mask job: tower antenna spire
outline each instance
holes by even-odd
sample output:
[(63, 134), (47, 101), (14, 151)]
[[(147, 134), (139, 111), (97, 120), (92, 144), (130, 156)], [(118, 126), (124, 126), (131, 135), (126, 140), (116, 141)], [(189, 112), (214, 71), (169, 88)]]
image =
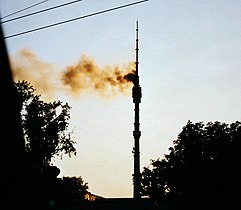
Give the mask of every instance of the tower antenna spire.
[[(139, 31), (138, 20), (136, 23), (136, 76), (138, 77), (139, 76), (138, 73), (139, 57), (138, 59), (139, 44)], [(139, 81), (139, 78), (138, 79)]]
[(135, 67), (136, 67), (134, 84), (132, 89), (132, 93), (133, 101), (135, 107), (134, 112), (134, 132), (133, 130), (134, 144), (133, 152), (134, 154), (134, 166), (133, 183), (134, 187), (133, 192), (133, 197), (135, 198), (139, 198), (141, 197), (140, 193), (141, 189), (141, 185), (140, 162), (140, 138), (141, 134), (140, 127), (140, 119), (139, 121), (140, 116), (139, 111), (140, 113), (139, 106), (141, 102), (142, 93), (141, 92), (141, 88), (139, 84), (139, 60), (138, 56), (139, 46), (138, 47), (139, 41), (139, 36), (138, 38), (139, 32), (138, 22), (137, 20), (136, 27), (136, 58)]

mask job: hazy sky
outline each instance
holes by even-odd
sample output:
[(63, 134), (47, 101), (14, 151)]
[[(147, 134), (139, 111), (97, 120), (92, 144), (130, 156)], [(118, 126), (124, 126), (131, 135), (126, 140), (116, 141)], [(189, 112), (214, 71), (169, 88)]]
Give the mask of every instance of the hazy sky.
[[(54, 100), (59, 99), (70, 104), (72, 108), (70, 126), (74, 133), (74, 137), (77, 142), (77, 157), (69, 158), (64, 156), (62, 160), (56, 159), (54, 164), (61, 168), (61, 176), (82, 176), (89, 186), (92, 193), (106, 197), (132, 197), (132, 191), (133, 155), (132, 156), (133, 138), (132, 134), (134, 117), (130, 85), (125, 92), (103, 96), (99, 92), (89, 89), (70, 96), (67, 88), (59, 85), (58, 76), (70, 66), (75, 66), (86, 57), (100, 69), (107, 71), (119, 65), (122, 69), (135, 59), (135, 26), (138, 19), (140, 31), (140, 61), (139, 72), (143, 95), (141, 106), (141, 167), (147, 166), (151, 159), (162, 158), (188, 120), (196, 122), (220, 121), (230, 123), (240, 119), (241, 113), (241, 6), (241, 0), (150, 0), (149, 2), (126, 8), (20, 36), (6, 39), (8, 49), (13, 65), (20, 66), (23, 72), (18, 72), (27, 79), (32, 78), (32, 83), (42, 88), (38, 89), (46, 99), (50, 97)], [(134, 2), (136, 0), (83, 0), (81, 2), (45, 13), (3, 24), (5, 36), (46, 25)], [(1, 12), (3, 16), (39, 2), (39, 0), (1, 0)], [(50, 0), (45, 3), (21, 13), (21, 15), (71, 1), (63, 0)], [(48, 94), (50, 90), (55, 91), (52, 95)]]

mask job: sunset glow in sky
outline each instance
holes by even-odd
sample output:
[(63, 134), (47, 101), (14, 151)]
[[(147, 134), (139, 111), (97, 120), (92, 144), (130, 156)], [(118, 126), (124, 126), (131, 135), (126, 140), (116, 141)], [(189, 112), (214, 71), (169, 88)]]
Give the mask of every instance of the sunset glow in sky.
[[(133, 61), (135, 61), (135, 33), (136, 21), (139, 20), (139, 59), (140, 63), (139, 68), (140, 84), (142, 88), (142, 101), (140, 105), (141, 153), (141, 168), (148, 165), (151, 159), (163, 158), (187, 121), (199, 122), (219, 121), (229, 123), (240, 120), (241, 114), (241, 1), (237, 0), (150, 0), (148, 2), (106, 13), (23, 35), (6, 39), (9, 54), (16, 79), (24, 78), (33, 84), (45, 100), (60, 100), (68, 103), (72, 107), (71, 111), (70, 130), (73, 130), (77, 151), (77, 156), (71, 158), (64, 156), (62, 160), (57, 158), (52, 162), (62, 170), (60, 176), (81, 176), (88, 183), (90, 192), (105, 197), (132, 197), (133, 156), (132, 152), (133, 144), (133, 136), (134, 108), (131, 95), (131, 84), (125, 82), (114, 87), (116, 80), (109, 79), (105, 82), (106, 75), (122, 76), (133, 70)], [(3, 24), (4, 34), (6, 36), (107, 9), (134, 2), (134, 0), (84, 0), (68, 6)], [(36, 0), (0, 0), (1, 17), (41, 1)], [(49, 0), (42, 4), (14, 16), (14, 17), (69, 2), (71, 0)], [(87, 68), (88, 77), (82, 82), (83, 75), (78, 74), (74, 69), (83, 67), (86, 62), (95, 69), (95, 74), (91, 77)], [(71, 85), (63, 84), (63, 74), (71, 70), (77, 76)]]

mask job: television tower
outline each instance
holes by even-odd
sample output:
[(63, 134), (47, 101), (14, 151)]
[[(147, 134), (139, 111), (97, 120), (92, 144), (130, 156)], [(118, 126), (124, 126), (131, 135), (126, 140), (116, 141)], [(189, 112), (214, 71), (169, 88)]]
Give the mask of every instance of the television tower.
[(139, 142), (141, 134), (140, 128), (140, 124), (139, 117), (140, 119), (139, 111), (140, 113), (139, 107), (141, 100), (142, 95), (141, 92), (141, 88), (139, 84), (138, 65), (139, 65), (138, 56), (138, 50), (139, 52), (138, 44), (139, 40), (138, 35), (139, 30), (138, 26), (138, 22), (137, 20), (136, 31), (136, 50), (135, 48), (136, 54), (136, 60), (135, 64), (136, 68), (135, 75), (135, 80), (133, 81), (134, 87), (133, 85), (132, 92), (133, 102), (135, 107), (134, 112), (134, 129), (133, 133), (134, 141), (134, 146), (133, 150), (134, 158), (134, 166), (133, 183), (134, 187), (133, 192), (133, 197), (136, 198), (140, 198), (141, 183), (140, 164), (140, 142)]

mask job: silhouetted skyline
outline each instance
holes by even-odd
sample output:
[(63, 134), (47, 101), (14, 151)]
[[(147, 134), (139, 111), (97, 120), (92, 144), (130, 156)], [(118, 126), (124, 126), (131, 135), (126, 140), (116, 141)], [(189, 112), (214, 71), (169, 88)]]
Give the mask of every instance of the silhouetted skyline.
[[(216, 120), (228, 123), (238, 120), (241, 115), (240, 80), (241, 53), (239, 47), (241, 43), (240, 12), (241, 2), (237, 0), (220, 0), (192, 2), (186, 0), (180, 1), (159, 1), (151, 0), (147, 3), (106, 14), (33, 33), (9, 39), (6, 42), (11, 59), (15, 60), (22, 49), (26, 49), (34, 53), (42, 64), (46, 64), (46, 71), (55, 76), (66, 67), (77, 63), (83, 54), (93, 59), (100, 68), (107, 66), (126, 65), (135, 60), (135, 29), (136, 19), (140, 24), (140, 67), (140, 84), (143, 89), (141, 116), (141, 168), (149, 164), (149, 160), (161, 157), (168, 149), (188, 120), (193, 122), (202, 121), (206, 122)], [(95, 91), (86, 92), (77, 99), (68, 96), (60, 89), (52, 99), (59, 99), (69, 103), (72, 108), (70, 126), (73, 130), (77, 146), (77, 157), (69, 159), (54, 160), (61, 170), (60, 176), (76, 176), (81, 175), (85, 181), (89, 183), (90, 191), (95, 194), (107, 197), (132, 197), (133, 156), (131, 152), (133, 145), (133, 107), (130, 88), (129, 92), (110, 98), (102, 98)], [(102, 1), (83, 1), (77, 6), (71, 6), (45, 14), (4, 24), (5, 35), (74, 17), (116, 6), (116, 0)], [(4, 0), (0, 2), (2, 16), (18, 9), (34, 3), (32, 0), (21, 1)], [(49, 1), (39, 6), (39, 9), (54, 6), (56, 1)], [(31, 65), (26, 61), (25, 66)], [(129, 1), (122, 1), (124, 5)], [(65, 2), (62, 0), (57, 3)]]

